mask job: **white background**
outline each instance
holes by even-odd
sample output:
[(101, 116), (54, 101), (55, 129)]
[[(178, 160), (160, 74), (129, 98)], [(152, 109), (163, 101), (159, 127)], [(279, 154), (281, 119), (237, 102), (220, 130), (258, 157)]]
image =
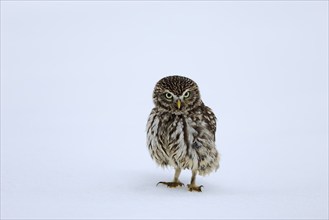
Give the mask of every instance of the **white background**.
[[(92, 218), (217, 218), (250, 218), (323, 219), (328, 217), (328, 1), (289, 1), (285, 2), (239, 1), (181, 2), (177, 1), (75, 2), (50, 1), (46, 2), (1, 1), (1, 219)], [(157, 182), (171, 180), (173, 169), (161, 169), (151, 160), (146, 145), (145, 125), (153, 104), (151, 98), (154, 85), (160, 78), (173, 74), (185, 75), (196, 81), (199, 85), (204, 102), (213, 109), (218, 118), (217, 145), (222, 157), (220, 170), (206, 177), (197, 177), (197, 183), (205, 185), (202, 193), (190, 193), (186, 188), (170, 189), (163, 186), (155, 186)], [(190, 171), (184, 171), (180, 178), (186, 185), (190, 178)]]

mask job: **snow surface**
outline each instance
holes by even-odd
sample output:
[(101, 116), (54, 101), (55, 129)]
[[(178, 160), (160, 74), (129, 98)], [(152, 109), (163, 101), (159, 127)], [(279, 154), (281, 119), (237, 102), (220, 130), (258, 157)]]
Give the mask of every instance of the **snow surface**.
[[(144, 1), (134, 2), (49, 1), (45, 2), (1, 1), (1, 219), (83, 219), (137, 218), (258, 219), (328, 219), (328, 1), (279, 1), (201, 2), (197, 1), (179, 2)], [(145, 124), (152, 107), (151, 93), (157, 80), (170, 74), (180, 74), (194, 79), (199, 85), (204, 102), (212, 108), (218, 117), (217, 145), (222, 157), (220, 170), (205, 177), (197, 177), (197, 183), (204, 185), (203, 193), (190, 193), (186, 188), (172, 189), (155, 185), (159, 182), (173, 179), (173, 169), (159, 169), (151, 159), (146, 148)], [(187, 185), (191, 172), (186, 170), (181, 173), (181, 180)]]

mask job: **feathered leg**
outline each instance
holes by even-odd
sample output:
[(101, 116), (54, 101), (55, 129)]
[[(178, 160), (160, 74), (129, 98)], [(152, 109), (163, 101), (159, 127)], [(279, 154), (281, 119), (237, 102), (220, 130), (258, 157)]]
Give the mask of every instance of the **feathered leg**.
[(203, 185), (199, 186), (196, 185), (195, 182), (197, 171), (198, 170), (192, 170), (192, 175), (190, 184), (186, 185), (188, 186), (188, 190), (191, 192), (193, 191), (202, 192), (201, 187), (202, 189)]
[(172, 182), (160, 182), (156, 185), (161, 184), (167, 185), (167, 187), (174, 188), (178, 186), (183, 186), (184, 184), (179, 181), (179, 176), (181, 172), (181, 169), (180, 168), (176, 168), (175, 171), (175, 173), (174, 178)]

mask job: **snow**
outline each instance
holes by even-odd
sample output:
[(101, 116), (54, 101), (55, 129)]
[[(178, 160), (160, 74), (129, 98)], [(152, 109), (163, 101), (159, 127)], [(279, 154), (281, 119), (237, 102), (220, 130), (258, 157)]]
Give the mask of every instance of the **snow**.
[[(253, 1), (187, 2), (107, 1), (47, 2), (1, 1), (1, 219), (110, 219), (114, 218), (169, 219), (328, 219), (328, 1), (308, 2), (269, 2)], [(150, 157), (146, 145), (145, 123), (152, 108), (152, 90), (158, 79), (170, 74), (180, 74), (191, 78), (198, 83), (205, 103), (213, 109), (218, 118), (217, 146), (222, 156), (220, 170), (205, 177), (197, 177), (196, 182), (204, 186), (202, 193), (188, 192), (186, 188), (169, 189), (156, 183), (173, 179), (174, 170), (157, 167)], [(186, 185), (190, 182), (191, 172), (184, 169), (180, 179)]]

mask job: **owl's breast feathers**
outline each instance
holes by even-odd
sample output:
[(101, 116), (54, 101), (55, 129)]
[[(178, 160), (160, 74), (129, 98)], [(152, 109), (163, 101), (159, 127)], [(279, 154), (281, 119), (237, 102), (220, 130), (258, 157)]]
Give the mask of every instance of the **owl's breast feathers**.
[(166, 166), (168, 165), (185, 169), (198, 170), (200, 175), (205, 175), (219, 168), (219, 155), (216, 149), (215, 144), (216, 118), (211, 109), (205, 106), (202, 106), (186, 114), (182, 114), (178, 115), (162, 111), (156, 108), (153, 109), (149, 117), (147, 125), (147, 144), (152, 158), (161, 166)]

